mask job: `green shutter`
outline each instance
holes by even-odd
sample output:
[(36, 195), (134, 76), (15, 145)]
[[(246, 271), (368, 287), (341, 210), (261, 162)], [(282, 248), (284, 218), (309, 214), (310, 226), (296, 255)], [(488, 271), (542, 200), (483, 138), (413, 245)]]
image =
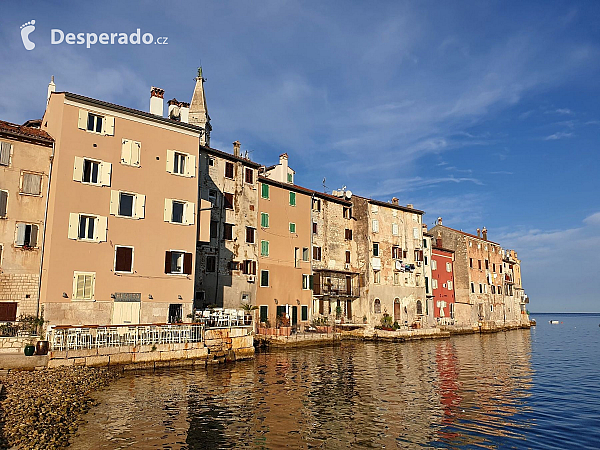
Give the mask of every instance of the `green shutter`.
[(269, 273), (267, 270), (263, 270), (262, 272), (261, 270), (261, 285), (262, 287), (266, 287), (269, 286)]
[(289, 195), (289, 204), (292, 206), (296, 206), (296, 193), (294, 192), (290, 192)]
[(261, 227), (266, 228), (270, 227), (269, 226), (269, 217), (268, 213), (261, 213)]
[(304, 321), (308, 321), (308, 306), (303, 305), (301, 308), (301, 320)]
[(263, 240), (262, 242), (261, 240), (261, 256), (269, 256), (269, 241), (267, 241)]
[(290, 233), (295, 233), (296, 231), (296, 224), (291, 222), (289, 224), (289, 229)]
[(269, 185), (262, 183), (262, 189), (261, 194), (262, 198), (269, 199)]
[(309, 289), (313, 290), (313, 275), (309, 275)]
[(293, 175), (290, 173), (288, 173), (287, 176), (288, 183), (292, 183), (293, 181)]
[(268, 306), (260, 306), (260, 322), (266, 322), (268, 318)]

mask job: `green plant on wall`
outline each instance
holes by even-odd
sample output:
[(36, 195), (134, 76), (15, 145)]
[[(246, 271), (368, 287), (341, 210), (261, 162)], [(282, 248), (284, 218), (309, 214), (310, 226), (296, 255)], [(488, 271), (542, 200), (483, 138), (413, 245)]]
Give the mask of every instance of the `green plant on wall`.
[(393, 328), (393, 321), (392, 317), (388, 314), (384, 314), (380, 320), (382, 328)]

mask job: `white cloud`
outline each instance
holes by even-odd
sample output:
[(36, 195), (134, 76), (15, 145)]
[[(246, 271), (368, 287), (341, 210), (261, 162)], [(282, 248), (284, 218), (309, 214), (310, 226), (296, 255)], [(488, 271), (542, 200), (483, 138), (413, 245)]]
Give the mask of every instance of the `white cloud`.
[(544, 138), (544, 140), (557, 140), (570, 137), (573, 136), (573, 133), (561, 132), (557, 132)]

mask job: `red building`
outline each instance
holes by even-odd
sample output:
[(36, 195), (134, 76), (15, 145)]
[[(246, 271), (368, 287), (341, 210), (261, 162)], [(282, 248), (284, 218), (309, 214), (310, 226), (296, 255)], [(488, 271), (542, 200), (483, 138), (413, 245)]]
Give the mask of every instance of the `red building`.
[[(432, 248), (431, 266), (432, 270), (432, 290), (434, 297), (433, 301), (434, 305), (434, 317), (439, 318), (454, 319), (454, 305), (455, 301), (454, 280), (454, 251), (443, 248), (437, 245)], [(441, 240), (442, 239), (438, 239), (438, 244)]]

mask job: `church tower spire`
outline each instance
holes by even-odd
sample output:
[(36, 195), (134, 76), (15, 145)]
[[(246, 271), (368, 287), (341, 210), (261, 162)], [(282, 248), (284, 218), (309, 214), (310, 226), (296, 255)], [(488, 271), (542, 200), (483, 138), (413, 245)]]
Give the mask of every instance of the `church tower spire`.
[(195, 78), (196, 82), (190, 106), (189, 117), (189, 123), (200, 127), (204, 129), (204, 132), (200, 140), (201, 141), (201, 145), (210, 146), (210, 133), (212, 129), (210, 122), (210, 117), (207, 110), (204, 88), (203, 84), (205, 80), (202, 74), (202, 67), (198, 67), (198, 76)]

